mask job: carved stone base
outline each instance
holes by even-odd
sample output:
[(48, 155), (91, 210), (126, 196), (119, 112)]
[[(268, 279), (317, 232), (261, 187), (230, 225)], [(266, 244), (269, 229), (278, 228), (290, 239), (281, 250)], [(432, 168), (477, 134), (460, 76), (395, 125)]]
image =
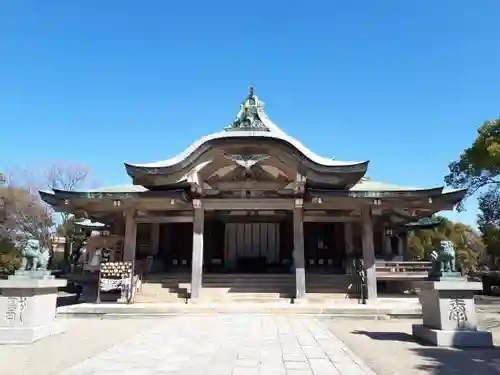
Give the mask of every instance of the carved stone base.
[(32, 278), (17, 275), (6, 280), (0, 280), (0, 288), (3, 292), (0, 296), (0, 344), (28, 344), (33, 342), (46, 336), (62, 332), (62, 327), (55, 320), (56, 310), (57, 292), (58, 288), (66, 285), (67, 281), (60, 279)]
[(491, 332), (483, 331), (471, 331), (449, 330), (439, 330), (430, 328), (423, 325), (416, 325), (412, 325), (412, 330), (413, 336), (422, 340), (430, 343), (439, 347), (493, 347), (493, 340)]
[(423, 325), (413, 325), (413, 335), (438, 346), (465, 347), (492, 346), (492, 338), (491, 333), (477, 330), (477, 320), (475, 308), (474, 292), (482, 289), (482, 282), (471, 282), (461, 279), (452, 280), (448, 279), (440, 281), (430, 281), (415, 283), (415, 286), (420, 287), (420, 300), (422, 307)]
[(50, 271), (46, 270), (17, 270), (14, 275), (9, 276), (9, 280), (28, 279), (50, 280), (56, 279), (55, 278), (51, 273)]
[(64, 332), (64, 330), (61, 323), (55, 321), (48, 324), (38, 326), (28, 327), (16, 326), (18, 327), (0, 327), (0, 344), (30, 344), (42, 338)]
[(415, 283), (421, 290), (419, 298), (422, 305), (423, 324), (428, 327), (441, 330), (477, 330), (477, 321), (474, 298), (474, 291), (483, 289), (480, 282), (454, 281), (447, 281), (431, 281)]
[(462, 275), (460, 272), (442, 272), (444, 273), (437, 272), (437, 273), (429, 275), (429, 280), (432, 281), (458, 281), (467, 282), (467, 276)]

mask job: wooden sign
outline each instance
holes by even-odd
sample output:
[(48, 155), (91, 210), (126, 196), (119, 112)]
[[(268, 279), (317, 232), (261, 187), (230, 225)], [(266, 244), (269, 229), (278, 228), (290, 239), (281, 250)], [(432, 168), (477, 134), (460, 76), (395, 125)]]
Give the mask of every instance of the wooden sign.
[(100, 279), (99, 284), (100, 290), (106, 291), (117, 290), (121, 290), (126, 286), (130, 284), (132, 276), (132, 270), (133, 266), (132, 262), (126, 261), (128, 262), (109, 262), (101, 263), (100, 268)]

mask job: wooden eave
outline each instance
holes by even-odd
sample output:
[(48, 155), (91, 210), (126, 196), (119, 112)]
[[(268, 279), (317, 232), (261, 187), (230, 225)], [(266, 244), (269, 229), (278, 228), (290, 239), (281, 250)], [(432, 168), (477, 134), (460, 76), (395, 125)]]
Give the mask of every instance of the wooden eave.
[(444, 193), (439, 196), (432, 198), (443, 202), (455, 205), (456, 204), (463, 200), (467, 193), (467, 189), (461, 189), (463, 190), (458, 190)]
[(41, 191), (39, 191), (40, 198), (46, 203), (52, 206), (56, 206), (60, 204), (60, 203), (64, 200), (56, 196), (52, 193)]
[(66, 191), (54, 189), (54, 195), (58, 198), (65, 199), (102, 200), (109, 200), (107, 199), (117, 200), (121, 199), (125, 200), (130, 199), (153, 198), (169, 197), (182, 199), (188, 201), (189, 197), (187, 193), (184, 189), (168, 190), (161, 190), (137, 192), (84, 192)]
[(345, 190), (323, 189), (308, 189), (308, 194), (310, 197), (315, 196), (348, 197), (355, 198), (387, 199), (389, 198), (402, 199), (415, 199), (426, 198), (438, 196), (442, 193), (443, 187), (438, 187), (438, 188), (415, 190), (402, 190), (380, 191), (365, 191)]
[(106, 204), (115, 200), (120, 200), (125, 202), (137, 200), (152, 200), (156, 198), (174, 198), (186, 202), (191, 199), (189, 195), (184, 189), (160, 191), (128, 192), (82, 192), (66, 191), (54, 189), (54, 193), (43, 192), (39, 192), (41, 199), (50, 205), (65, 211), (70, 211), (76, 209), (80, 209), (84, 206), (88, 206)]

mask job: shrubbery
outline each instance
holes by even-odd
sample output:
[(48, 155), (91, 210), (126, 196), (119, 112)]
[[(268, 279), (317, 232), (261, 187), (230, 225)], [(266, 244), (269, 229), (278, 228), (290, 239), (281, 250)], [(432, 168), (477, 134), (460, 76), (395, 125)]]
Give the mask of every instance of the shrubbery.
[(0, 239), (0, 277), (5, 277), (12, 274), (19, 268), (21, 261), (21, 255), (18, 249), (9, 241), (4, 239)]

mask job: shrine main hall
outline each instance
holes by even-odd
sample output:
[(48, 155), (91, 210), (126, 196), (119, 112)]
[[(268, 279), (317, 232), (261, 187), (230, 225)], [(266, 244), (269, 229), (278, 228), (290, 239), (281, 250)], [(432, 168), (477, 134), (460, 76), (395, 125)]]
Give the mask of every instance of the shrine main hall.
[(93, 222), (103, 223), (114, 236), (120, 239), (115, 247), (114, 260), (132, 260), (139, 264), (148, 264), (147, 276), (185, 274), (190, 290), (189, 297), (194, 300), (200, 297), (205, 286), (204, 279), (214, 274), (221, 275), (245, 276), (248, 283), (270, 275), (284, 275), (293, 282), (292, 298), (299, 299), (307, 296), (309, 282), (317, 275), (347, 275), (352, 273), (352, 260), (364, 260), (368, 300), (377, 298), (376, 259), (407, 259), (407, 231), (401, 229), (406, 225), (443, 210), (451, 210), (466, 195), (464, 190), (445, 190), (442, 186), (430, 188), (413, 188), (373, 181), (367, 175), (369, 161), (347, 162), (319, 156), (280, 129), (266, 114), (263, 103), (251, 88), (232, 123), (220, 132), (202, 137), (180, 154), (166, 160), (142, 164), (125, 163), (125, 168), (132, 184), (85, 191), (64, 191), (40, 192), (42, 199), (59, 211), (69, 212)]

